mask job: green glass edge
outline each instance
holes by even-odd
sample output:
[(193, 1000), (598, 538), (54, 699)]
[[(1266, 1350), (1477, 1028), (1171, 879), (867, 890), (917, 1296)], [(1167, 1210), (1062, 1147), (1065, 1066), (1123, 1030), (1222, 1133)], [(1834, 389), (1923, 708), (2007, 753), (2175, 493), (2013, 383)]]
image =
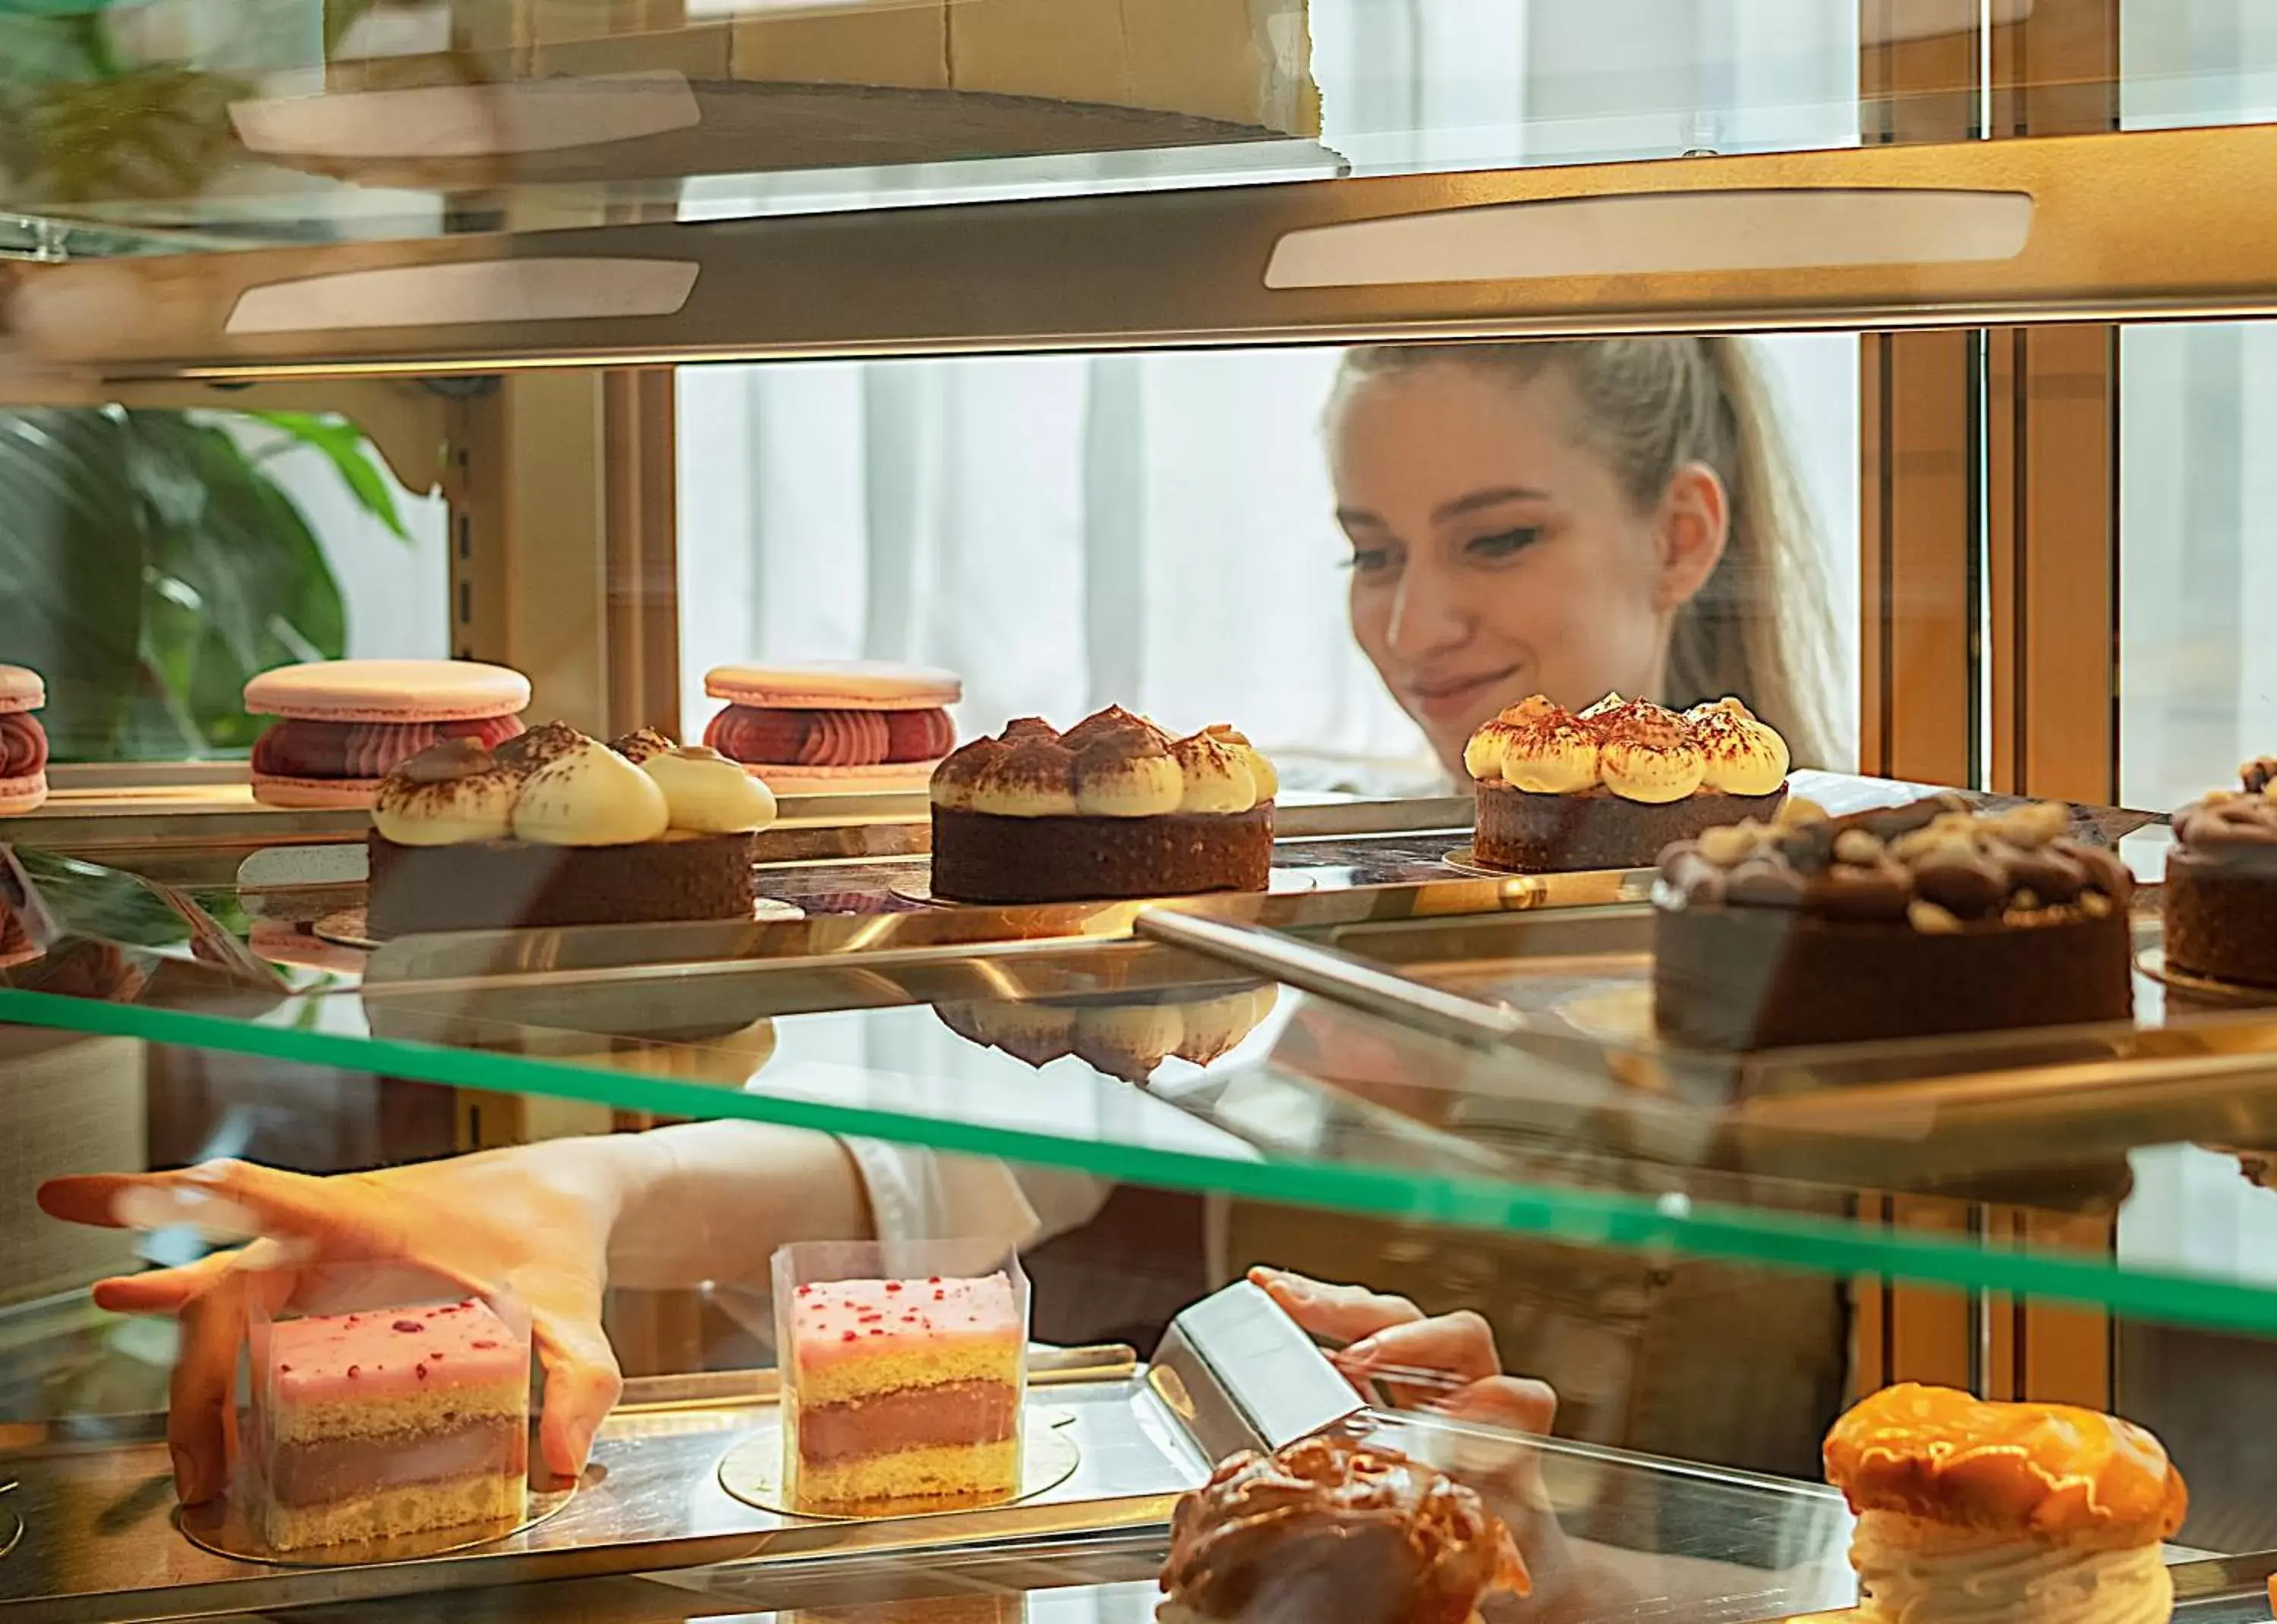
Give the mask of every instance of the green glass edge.
[(1079, 1171), (1128, 1182), (1483, 1231), (1538, 1235), (1573, 1244), (1710, 1257), (1826, 1275), (1876, 1274), (1924, 1284), (2010, 1293), (2214, 1329), (2277, 1333), (2277, 1292), (2205, 1277), (2127, 1270), (2113, 1262), (1987, 1248), (1926, 1233), (1826, 1223), (1778, 1212), (1583, 1190), (1298, 1160), (1252, 1162), (1038, 1134), (893, 1112), (828, 1104), (587, 1068), (556, 1060), (254, 1024), (217, 1016), (0, 988), (0, 1021), (255, 1055), (504, 1093), (545, 1095), (688, 1119), (740, 1118)]

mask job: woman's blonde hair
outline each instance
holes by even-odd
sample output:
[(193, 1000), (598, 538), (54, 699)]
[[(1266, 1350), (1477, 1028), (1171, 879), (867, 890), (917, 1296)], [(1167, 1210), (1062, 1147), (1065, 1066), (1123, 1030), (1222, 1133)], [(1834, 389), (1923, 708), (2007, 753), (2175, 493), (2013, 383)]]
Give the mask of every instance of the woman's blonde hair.
[(1661, 702), (1679, 708), (1734, 694), (1785, 735), (1798, 762), (1832, 762), (1838, 738), (1824, 694), (1832, 683), (1832, 623), (1824, 572), (1773, 402), (1751, 345), (1734, 338), (1648, 337), (1618, 338), (1365, 346), (1346, 353), (1337, 391), (1361, 380), (1450, 364), (1528, 381), (1555, 368), (1567, 378), (1581, 407), (1574, 437), (1607, 459), (1638, 512), (1655, 509), (1682, 467), (1697, 463), (1713, 471), (1725, 489), (1729, 530), (1722, 558), (1706, 583), (1674, 616)]

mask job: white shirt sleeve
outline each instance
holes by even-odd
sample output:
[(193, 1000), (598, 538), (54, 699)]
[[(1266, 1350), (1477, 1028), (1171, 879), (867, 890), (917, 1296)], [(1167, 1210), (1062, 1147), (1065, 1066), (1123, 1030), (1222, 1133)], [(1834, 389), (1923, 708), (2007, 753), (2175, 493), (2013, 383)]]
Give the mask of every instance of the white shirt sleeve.
[(984, 1238), (1008, 1250), (1020, 1250), (1079, 1227), (1096, 1215), (1113, 1189), (1111, 1182), (1079, 1172), (1029, 1165), (864, 1138), (842, 1138), (867, 1188), (879, 1241)]

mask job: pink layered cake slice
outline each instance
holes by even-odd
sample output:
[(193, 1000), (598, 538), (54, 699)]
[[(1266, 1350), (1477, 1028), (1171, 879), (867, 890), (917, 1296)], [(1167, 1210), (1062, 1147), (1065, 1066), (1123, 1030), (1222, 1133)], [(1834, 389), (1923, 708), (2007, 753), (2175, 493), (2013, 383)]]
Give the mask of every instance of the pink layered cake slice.
[(870, 1509), (917, 1499), (977, 1504), (1015, 1498), (1019, 1493), (1026, 1327), (1021, 1298), (1009, 1277), (999, 1272), (984, 1278), (814, 1282), (797, 1286), (790, 1318), (789, 1380), (785, 1384), (785, 1476), (795, 1505), (818, 1510)]
[(473, 1300), (444, 1306), (276, 1321), (255, 1328), (253, 1435), (268, 1544), (280, 1552), (484, 1524), (506, 1531), (523, 1517), (528, 1470), (529, 1339), (485, 1303)]

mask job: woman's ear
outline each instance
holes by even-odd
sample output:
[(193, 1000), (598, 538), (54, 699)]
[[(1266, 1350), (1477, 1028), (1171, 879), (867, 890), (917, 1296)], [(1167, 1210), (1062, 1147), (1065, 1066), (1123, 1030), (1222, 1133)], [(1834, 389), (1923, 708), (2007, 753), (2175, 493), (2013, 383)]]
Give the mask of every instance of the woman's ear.
[(1718, 475), (1704, 463), (1687, 463), (1677, 471), (1664, 498), (1659, 517), (1660, 558), (1656, 585), (1656, 609), (1672, 611), (1692, 599), (1707, 583), (1723, 556), (1730, 531), (1728, 495)]

